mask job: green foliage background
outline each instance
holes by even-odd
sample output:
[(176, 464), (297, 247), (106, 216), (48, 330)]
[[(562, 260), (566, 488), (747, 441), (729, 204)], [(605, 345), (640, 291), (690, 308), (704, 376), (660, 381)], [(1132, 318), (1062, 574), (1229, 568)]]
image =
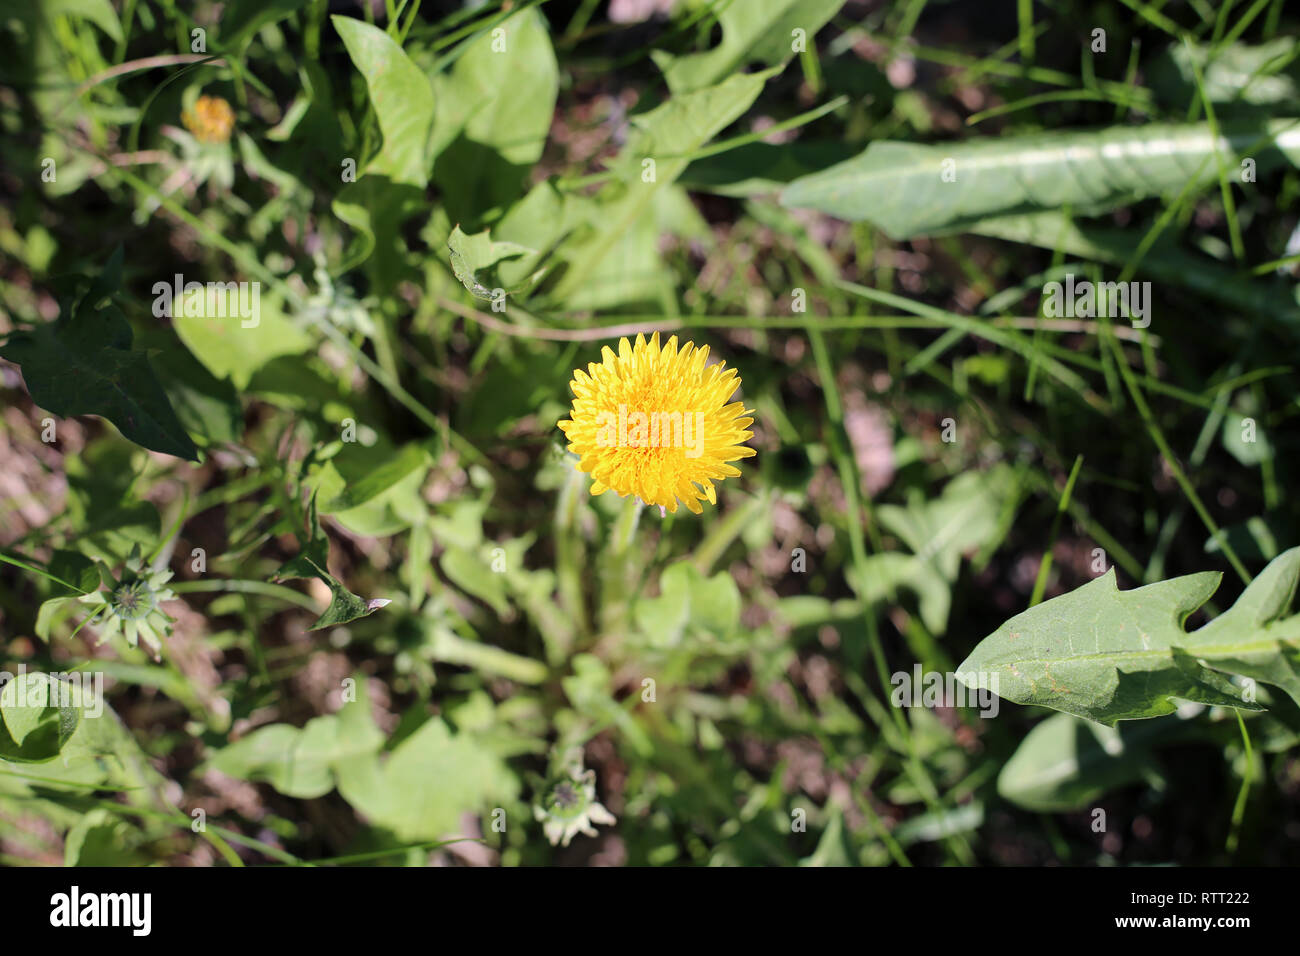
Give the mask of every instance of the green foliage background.
[[(9, 864), (678, 865), (1277, 863), (1300, 861), (1300, 630), (1291, 614), (1300, 516), (1286, 492), (1295, 462), (1300, 20), (1278, 0), (1233, 3), (686, 0), (668, 4), (561, 2), (63, 0), (0, 6), (0, 390), (0, 636), (10, 680), (0, 692), (0, 859)], [(758, 451), (703, 516), (658, 514), (609, 493), (593, 498), (561, 440), (571, 374), (620, 337), (657, 329), (706, 345), (740, 371)], [(101, 645), (86, 594), (123, 587), (133, 556), (173, 574), (160, 660), (119, 636)], [(1005, 668), (1000, 709), (892, 706), (895, 673)], [(1043, 286), (1066, 279), (1151, 283), (1151, 326), (1094, 316), (1044, 316)], [(545, 833), (574, 754), (617, 821), (557, 847)], [(259, 282), (256, 326), (199, 307), (158, 314), (155, 284)], [(55, 671), (103, 675), (103, 715), (86, 698), (24, 707)], [(231, 129), (213, 123), (203, 96), (230, 104)], [(1060, 641), (1096, 641), (1082, 663)]]

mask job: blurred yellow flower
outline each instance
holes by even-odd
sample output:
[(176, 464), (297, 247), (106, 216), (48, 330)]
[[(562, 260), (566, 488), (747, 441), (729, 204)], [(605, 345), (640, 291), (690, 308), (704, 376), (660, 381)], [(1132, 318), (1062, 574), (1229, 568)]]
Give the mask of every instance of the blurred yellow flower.
[(570, 387), (574, 395), (570, 419), (558, 422), (570, 442), (569, 450), (579, 455), (578, 470), (592, 475), (591, 495), (610, 490), (676, 512), (679, 498), (694, 514), (702, 513), (701, 499), (716, 504), (715, 481), (741, 475), (738, 469), (726, 463), (757, 454), (741, 444), (754, 434), (746, 429), (754, 422), (741, 402), (725, 404), (741, 383), (734, 369), (723, 371), (724, 362), (705, 368), (710, 348), (687, 343), (678, 351), (676, 335), (661, 349), (657, 331), (648, 342), (638, 334), (634, 347), (623, 337), (617, 355), (607, 346), (602, 350), (603, 364), (589, 363), (588, 372), (576, 370)]
[(232, 109), (225, 99), (205, 95), (200, 97), (192, 110), (186, 110), (182, 116), (182, 122), (198, 141), (205, 143), (223, 143), (229, 140), (233, 128), (235, 117)]

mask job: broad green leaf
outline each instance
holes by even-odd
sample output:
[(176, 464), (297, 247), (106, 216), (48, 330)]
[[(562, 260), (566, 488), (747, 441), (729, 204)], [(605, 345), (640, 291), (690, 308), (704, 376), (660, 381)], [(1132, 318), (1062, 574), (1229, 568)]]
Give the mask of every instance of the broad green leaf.
[(385, 763), (374, 755), (339, 763), (338, 784), (341, 795), (373, 823), (392, 831), (399, 839), (411, 841), (435, 839), (460, 832), (462, 813), (478, 811), (515, 797), (519, 785), (502, 760), (468, 733), (453, 734), (441, 718), (433, 717), (397, 746)]
[(342, 39), (354, 64), (365, 79), (372, 104), (384, 138), (383, 149), (367, 166), (366, 172), (387, 177), (394, 182), (422, 187), (427, 184), (432, 157), (428, 151), (435, 111), (434, 93), (429, 80), (387, 33), (362, 21), (334, 15), (331, 20)]
[(114, 253), (104, 273), (75, 305), (66, 306), (57, 320), (12, 333), (0, 349), (0, 357), (22, 366), (23, 376), (35, 404), (59, 416), (100, 415), (114, 424), (127, 439), (145, 448), (189, 460), (198, 460), (197, 449), (175, 414), (145, 352), (132, 348), (133, 334), (128, 321), (110, 297), (118, 285), (111, 276), (120, 272), (121, 249)]
[(336, 768), (342, 763), (375, 754), (383, 746), (384, 738), (371, 719), (365, 680), (359, 674), (356, 678), (358, 693), (355, 700), (345, 704), (339, 713), (313, 718), (301, 729), (283, 723), (259, 728), (216, 753), (209, 762), (209, 767), (239, 779), (267, 781), (280, 792), (288, 796), (310, 799), (324, 795), (336, 786)]
[(1300, 573), (1300, 548), (1293, 548), (1271, 562), (1229, 610), (1194, 632), (1184, 631), (1184, 623), (1216, 590), (1222, 577), (1217, 571), (1191, 574), (1123, 592), (1117, 589), (1114, 569), (1084, 586), (1016, 615), (979, 645), (958, 670), (969, 687), (982, 682), (1010, 701), (1045, 706), (1102, 723), (1171, 714), (1180, 700), (1259, 711), (1249, 686), (1238, 687), (1226, 676), (1229, 672), (1275, 685), (1300, 702), (1300, 615), (1287, 617)]
[(155, 369), (177, 415), (189, 434), (206, 445), (237, 440), (242, 432), (242, 414), (238, 396), (232, 382), (215, 377), (170, 330), (150, 330), (137, 338), (141, 347), (163, 353), (155, 363)]
[(56, 593), (63, 595), (80, 595), (99, 588), (101, 583), (99, 568), (88, 558), (79, 552), (60, 549), (55, 549), (46, 567), (48, 573), (59, 580), (67, 583), (71, 588), (65, 587), (59, 584), (53, 584)]
[(258, 729), (215, 754), (208, 766), (241, 779), (266, 780), (287, 796), (319, 797), (335, 786), (334, 768), (340, 763), (375, 753), (382, 747), (385, 738), (372, 721), (366, 679), (359, 674), (354, 676), (357, 690), (356, 698), (346, 703), (338, 713), (312, 719), (301, 729), (284, 724), (276, 724)]
[(784, 63), (796, 55), (796, 42), (802, 42), (802, 49), (814, 50), (813, 37), (843, 5), (844, 0), (724, 0), (716, 6), (718, 22), (722, 29), (722, 40), (716, 48), (697, 54), (674, 56), (662, 51), (652, 51), (652, 57), (664, 73), (670, 89), (675, 95), (707, 87), (755, 62), (768, 66)]
[(451, 131), (461, 131), (467, 140), (493, 149), (507, 163), (526, 166), (536, 162), (542, 155), (558, 93), (559, 79), (558, 66), (544, 17), (537, 9), (525, 9), (501, 23), (497, 37), (488, 32), (473, 42), (456, 61), (441, 91), (446, 96), (446, 112), (440, 99), (439, 122), (442, 127), (435, 134), (435, 141)]
[(397, 533), (421, 521), (427, 512), (427, 506), (418, 495), (431, 460), (424, 444), (412, 443), (397, 448), (380, 435), (372, 446), (348, 442), (311, 477), (310, 485), (316, 490), (320, 514), (328, 514), (351, 531), (370, 536), (385, 536)]
[(524, 198), (513, 204), (492, 230), (499, 239), (512, 242), (536, 251), (516, 258), (502, 260), (497, 265), (497, 271), (503, 284), (508, 287), (520, 285), (536, 273), (542, 260), (561, 240), (570, 228), (569, 197), (548, 180), (535, 185)]
[[(653, 209), (640, 217), (615, 239), (588, 275), (582, 287), (575, 290), (564, 303), (568, 309), (597, 310), (644, 303), (670, 314), (677, 311), (674, 274), (665, 262), (660, 243), (661, 237), (666, 235), (712, 242), (712, 235), (683, 188), (670, 184), (657, 192)], [(570, 200), (570, 206), (578, 216), (600, 217), (601, 207), (586, 197)]]
[(941, 230), (967, 228), (987, 217), (1071, 206), (1077, 212), (1093, 214), (1161, 193), (1181, 190), (1196, 172), (1208, 183), (1218, 174), (1213, 152), (1219, 149), (1230, 169), (1237, 168), (1238, 155), (1249, 147), (1261, 171), (1283, 159), (1300, 164), (1300, 121), (1274, 120), (1265, 127), (1243, 125), (1225, 126), (1216, 140), (1207, 124), (1118, 127), (1099, 131), (1043, 134), (936, 145), (877, 140), (857, 157), (789, 184), (780, 199), (786, 207), (811, 208), (851, 221), (870, 221), (896, 240)]
[[(5, 783), (43, 791), (86, 793), (86, 784), (136, 789), (144, 793), (156, 793), (164, 779), (148, 762), (134, 738), (116, 715), (87, 683), (78, 685), (65, 681), (69, 696), (56, 698), (55, 703), (72, 705), (55, 709), (77, 711), (53, 717), (47, 713), (36, 729), (27, 735), (21, 748), (17, 748), (6, 726), (0, 726), (0, 776)], [(61, 737), (58, 729), (70, 727), (75, 719), (75, 729)]]
[[(667, 313), (674, 312), (672, 275), (667, 269), (660, 251), (657, 216), (647, 213), (631, 223), (602, 250), (599, 260), (587, 274), (581, 286), (573, 288), (564, 301), (565, 308), (575, 310), (601, 310), (636, 304), (652, 305)], [(600, 214), (588, 204), (579, 204), (579, 208), (585, 206), (596, 214)]]
[(941, 634), (946, 630), (952, 601), (951, 590), (955, 580), (950, 581), (941, 574), (933, 562), (924, 560), (914, 555), (896, 551), (887, 551), (868, 556), (861, 574), (855, 565), (846, 569), (846, 578), (862, 600), (872, 603), (887, 601), (902, 588), (916, 595), (921, 620), (932, 634)]
[(67, 834), (64, 841), (64, 866), (128, 866), (145, 865), (150, 861), (135, 849), (143, 836), (123, 817), (114, 815), (104, 808), (97, 808), (84, 813)]
[(332, 514), (356, 508), (378, 497), (415, 472), (423, 473), (431, 463), (430, 455), (424, 446), (417, 443), (411, 443), (383, 457), (368, 456), (373, 467), (360, 473), (345, 468), (346, 486), (337, 494), (319, 507), (322, 514)]
[(427, 208), (421, 188), (394, 182), (381, 176), (363, 176), (357, 182), (346, 185), (331, 203), (331, 212), (356, 232), (346, 254), (347, 265), (352, 268), (366, 261), (373, 272), (373, 281), (381, 289), (392, 289), (404, 270), (408, 268), (408, 246), (400, 230), (405, 221), (422, 208)]
[(419, 469), (409, 473), (384, 493), (354, 508), (331, 513), (335, 521), (354, 533), (371, 537), (385, 537), (398, 534), (421, 523), (427, 514), (428, 507), (420, 495), (427, 469)]
[(737, 197), (776, 192), (793, 181), (849, 159), (853, 154), (853, 148), (844, 142), (826, 140), (798, 141), (779, 145), (757, 142), (693, 161), (683, 173), (680, 182), (687, 189)]
[(665, 647), (678, 644), (686, 634), (726, 638), (738, 628), (741, 605), (739, 592), (730, 573), (724, 571), (707, 578), (688, 560), (671, 565), (661, 577), (659, 598), (642, 598), (635, 606), (635, 620), (656, 646)]
[(528, 171), (541, 156), (552, 120), (559, 87), (559, 70), (544, 17), (537, 9), (524, 9), (469, 43), (448, 74), (438, 74), (434, 80), (438, 106), (431, 151), (437, 158), (432, 177), (443, 191), (451, 219), (476, 224), (485, 212), (513, 201), (523, 190)]
[(313, 337), (295, 323), (283, 310), (278, 296), (269, 294), (264, 297), (259, 294), (256, 319), (207, 313), (207, 305), (196, 296), (185, 303), (184, 309), (174, 304), (173, 324), (180, 338), (198, 361), (217, 379), (229, 379), (238, 391), (246, 389), (254, 373), (269, 361), (284, 355), (299, 355), (314, 347)]
[[(267, 781), (279, 791), (291, 796), (310, 798), (322, 796), (333, 788), (333, 779), (327, 762), (296, 759), (297, 744), (305, 731), (287, 724), (275, 724), (255, 730), (216, 753), (208, 765), (211, 769), (239, 779)], [(310, 725), (326, 718), (316, 718)]]
[[(466, 235), (457, 224), (448, 240), (450, 262), (456, 278), (477, 298), (493, 299), (493, 288), (486, 285), (479, 278), (480, 274), (488, 281), (492, 281), (487, 272), (503, 260), (536, 254), (537, 250), (512, 242), (504, 241), (496, 242), (490, 238), (488, 230), (472, 235)], [(529, 287), (541, 277), (540, 273), (518, 287), (502, 290), (507, 294), (513, 294)]]
[(949, 482), (936, 500), (925, 501), (917, 495), (907, 506), (883, 505), (878, 508), (877, 515), (882, 525), (901, 538), (919, 559), (934, 566), (946, 580), (955, 581), (962, 555), (993, 542), (1000, 525), (1001, 513), (1008, 500), (1016, 496), (1015, 476), (1010, 468), (1002, 465), (983, 472), (964, 472)]
[(1106, 793), (1127, 785), (1145, 781), (1156, 787), (1162, 783), (1152, 763), (1151, 747), (1186, 733), (1185, 722), (1156, 721), (1122, 725), (1117, 729), (1062, 713), (1049, 716), (1034, 727), (1001, 770), (997, 784), (999, 795), (1020, 807), (1041, 812), (1061, 812), (1091, 807)]
[(522, 347), (513, 354), (498, 354), (463, 402), (458, 403), (456, 410), (456, 429), (472, 440), (479, 437), (501, 438), (525, 416), (535, 414), (547, 421), (547, 406), (554, 406), (561, 418), (567, 406), (560, 406), (555, 397), (564, 394), (572, 370), (557, 363), (554, 355), (542, 350)]
[(157, 509), (151, 502), (139, 502), (133, 505), (119, 505), (107, 511), (95, 513), (92, 521), (82, 527), (76, 545), (86, 555), (114, 566), (123, 562), (135, 547), (150, 548), (156, 545), (159, 539), (161, 517)]
[(94, 23), (112, 39), (119, 42), (123, 39), (120, 21), (109, 0), (43, 0), (40, 6), (44, 15), (51, 20), (58, 15), (66, 15), (85, 18)]
[(568, 269), (554, 287), (553, 296), (563, 304), (583, 287), (622, 237), (650, 212), (660, 189), (676, 181), (686, 168), (691, 155), (738, 118), (751, 106), (773, 71), (733, 76), (715, 86), (674, 97), (648, 113), (633, 119), (635, 130), (628, 144), (609, 165), (614, 178), (584, 208), (586, 212), (581, 234), (565, 243), (564, 254)]
[(82, 702), (79, 685), (55, 680), (43, 673), (33, 672), (18, 675), (6, 682), (0, 692), (0, 710), (7, 733), (6, 739), (0, 740), (0, 755), (6, 759), (23, 761), (48, 759), (58, 753), (74, 732), (81, 717)]

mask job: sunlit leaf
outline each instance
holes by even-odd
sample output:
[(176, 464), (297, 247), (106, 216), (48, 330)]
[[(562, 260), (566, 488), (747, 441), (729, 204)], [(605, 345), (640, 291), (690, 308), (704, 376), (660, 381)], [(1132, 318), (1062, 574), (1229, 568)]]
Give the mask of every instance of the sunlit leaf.
[(982, 138), (962, 143), (927, 145), (908, 142), (875, 141), (859, 156), (792, 182), (780, 196), (786, 207), (812, 208), (850, 221), (869, 221), (896, 239), (942, 230), (966, 228), (987, 217), (1071, 206), (1079, 213), (1095, 213), (1183, 187), (1197, 173), (1209, 183), (1218, 174), (1213, 151), (1220, 150), (1231, 167), (1237, 166), (1237, 156), (1249, 148), (1261, 171), (1284, 160), (1300, 164), (1300, 126), (1293, 120), (1276, 120), (1263, 127), (1252, 125), (1226, 127), (1216, 140), (1207, 124), (1150, 124), (1142, 127), (1010, 137)]
[(978, 645), (958, 670), (969, 686), (996, 677), (994, 689), (1002, 697), (1022, 704), (1036, 704), (1104, 723), (1172, 713), (1179, 699), (1252, 711), (1261, 709), (1249, 687), (1235, 685), (1227, 675), (1236, 674), (1275, 685), (1300, 702), (1300, 615), (1288, 615), (1300, 572), (1300, 548), (1293, 548), (1272, 561), (1229, 610), (1196, 631), (1184, 631), (1184, 622), (1216, 592), (1222, 575), (1217, 572), (1194, 573), (1123, 592), (1117, 588), (1114, 569), (1079, 588), (1016, 615)]

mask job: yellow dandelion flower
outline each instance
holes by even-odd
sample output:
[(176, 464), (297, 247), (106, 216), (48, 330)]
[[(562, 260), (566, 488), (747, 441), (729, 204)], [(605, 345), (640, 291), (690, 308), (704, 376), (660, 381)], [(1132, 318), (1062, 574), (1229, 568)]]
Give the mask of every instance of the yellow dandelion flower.
[(724, 362), (705, 368), (710, 349), (688, 342), (679, 350), (675, 335), (661, 348), (657, 331), (648, 342), (638, 334), (634, 347), (623, 337), (617, 355), (607, 346), (602, 349), (602, 364), (590, 363), (587, 372), (576, 370), (570, 386), (574, 396), (570, 419), (558, 422), (570, 442), (568, 449), (579, 455), (578, 470), (592, 475), (591, 495), (610, 490), (676, 512), (679, 498), (694, 514), (702, 513), (701, 499), (716, 505), (715, 481), (740, 476), (740, 471), (727, 463), (757, 454), (742, 444), (754, 434), (746, 429), (754, 422), (742, 402), (725, 404), (741, 383), (735, 369), (724, 370)]
[(206, 96), (200, 96), (192, 110), (185, 111), (182, 116), (182, 120), (187, 129), (202, 143), (223, 143), (229, 140), (234, 124), (235, 118), (232, 108), (223, 98)]

